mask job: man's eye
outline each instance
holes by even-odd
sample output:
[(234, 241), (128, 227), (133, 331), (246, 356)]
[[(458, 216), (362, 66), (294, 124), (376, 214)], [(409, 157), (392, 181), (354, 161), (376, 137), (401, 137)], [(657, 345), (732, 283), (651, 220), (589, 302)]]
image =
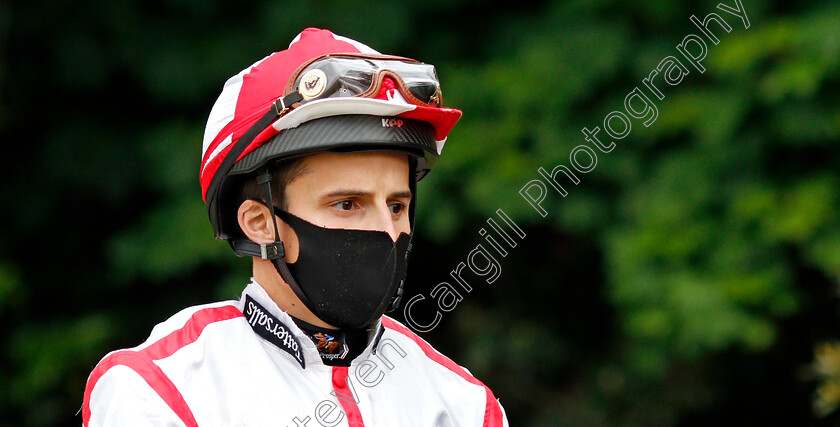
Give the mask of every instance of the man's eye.
[(340, 201), (334, 204), (335, 207), (340, 210), (347, 211), (352, 210), (354, 206), (352, 201), (346, 200), (342, 201)]
[(405, 205), (401, 203), (397, 203), (390, 205), (391, 214), (398, 214), (402, 213), (405, 209)]

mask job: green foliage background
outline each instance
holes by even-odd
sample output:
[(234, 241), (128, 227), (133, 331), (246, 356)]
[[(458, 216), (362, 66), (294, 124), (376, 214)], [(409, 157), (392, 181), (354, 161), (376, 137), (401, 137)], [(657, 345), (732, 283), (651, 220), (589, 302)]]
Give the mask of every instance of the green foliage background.
[[(201, 139), (207, 114), (226, 79), (272, 51), (281, 50), (305, 26), (328, 28), (378, 49), (435, 63), (443, 81), (446, 104), (465, 111), (434, 173), (420, 185), (417, 238), (409, 270), (408, 297), (442, 281), (481, 239), (478, 230), (500, 207), (528, 233), (504, 260), (500, 280), (476, 288), (424, 338), (490, 385), (505, 407), (512, 425), (686, 425), (744, 424), (837, 425), (836, 400), (821, 387), (836, 378), (812, 367), (815, 346), (840, 339), (837, 296), (840, 277), (840, 146), (840, 78), (840, 8), (835, 1), (771, 2), (743, 1), (751, 27), (707, 1), (556, 1), (492, 3), (464, 0), (412, 2), (152, 0), (0, 2), (0, 134), (6, 152), (0, 174), (0, 322), (0, 426), (78, 425), (84, 383), (90, 370), (108, 350), (140, 344), (155, 324), (185, 306), (236, 296), (249, 278), (249, 265), (212, 237), (197, 184)], [(520, 188), (557, 164), (569, 165), (569, 152), (584, 142), (581, 128), (598, 126), (651, 71), (688, 33), (700, 34), (688, 17), (717, 12), (734, 28), (730, 34), (717, 29), (721, 44), (709, 45), (704, 74), (694, 70), (676, 87), (658, 83), (666, 98), (657, 102), (659, 118), (648, 127), (633, 119), (631, 132), (609, 153), (599, 153), (597, 166), (563, 197), (549, 188), (543, 218), (518, 194)]]

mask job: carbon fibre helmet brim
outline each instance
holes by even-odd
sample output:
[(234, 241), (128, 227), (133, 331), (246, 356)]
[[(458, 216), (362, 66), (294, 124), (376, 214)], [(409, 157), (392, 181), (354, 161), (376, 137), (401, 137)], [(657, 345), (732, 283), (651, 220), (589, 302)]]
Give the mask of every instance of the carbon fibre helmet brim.
[(392, 117), (382, 117), (366, 115), (341, 115), (326, 117), (307, 122), (278, 134), (236, 162), (228, 174), (233, 175), (253, 172), (270, 160), (277, 160), (328, 151), (342, 152), (388, 150), (407, 152), (417, 158), (416, 176), (418, 180), (425, 176), (434, 165), (438, 157), (433, 127), (428, 123), (417, 120)]

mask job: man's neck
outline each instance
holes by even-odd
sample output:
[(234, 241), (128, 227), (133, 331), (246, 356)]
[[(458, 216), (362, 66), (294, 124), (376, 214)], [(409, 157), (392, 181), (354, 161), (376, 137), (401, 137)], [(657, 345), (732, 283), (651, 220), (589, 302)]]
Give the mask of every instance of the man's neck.
[(305, 332), (305, 333), (316, 346), (322, 361), (325, 365), (334, 366), (349, 366), (352, 360), (359, 356), (365, 349), (374, 335), (372, 330), (367, 328), (351, 329), (342, 329), (338, 330), (321, 328), (301, 320), (293, 317), (293, 319), (299, 328)]

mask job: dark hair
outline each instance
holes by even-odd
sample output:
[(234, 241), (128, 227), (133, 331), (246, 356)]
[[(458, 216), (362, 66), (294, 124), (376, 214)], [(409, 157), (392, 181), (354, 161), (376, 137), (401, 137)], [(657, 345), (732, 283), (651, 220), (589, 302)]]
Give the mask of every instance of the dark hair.
[[(306, 168), (304, 164), (305, 156), (273, 162), (267, 166), (272, 177), (271, 186), (271, 195), (273, 204), (282, 209), (288, 209), (288, 202), (285, 191), (288, 184), (296, 177), (305, 172)], [(256, 178), (259, 172), (254, 172), (236, 177), (234, 185), (239, 187), (231, 189), (235, 196), (233, 199), (234, 203), (228, 206), (232, 212), (229, 230), (237, 233), (236, 238), (245, 237), (238, 225), (236, 211), (245, 200), (258, 200), (267, 201)]]

